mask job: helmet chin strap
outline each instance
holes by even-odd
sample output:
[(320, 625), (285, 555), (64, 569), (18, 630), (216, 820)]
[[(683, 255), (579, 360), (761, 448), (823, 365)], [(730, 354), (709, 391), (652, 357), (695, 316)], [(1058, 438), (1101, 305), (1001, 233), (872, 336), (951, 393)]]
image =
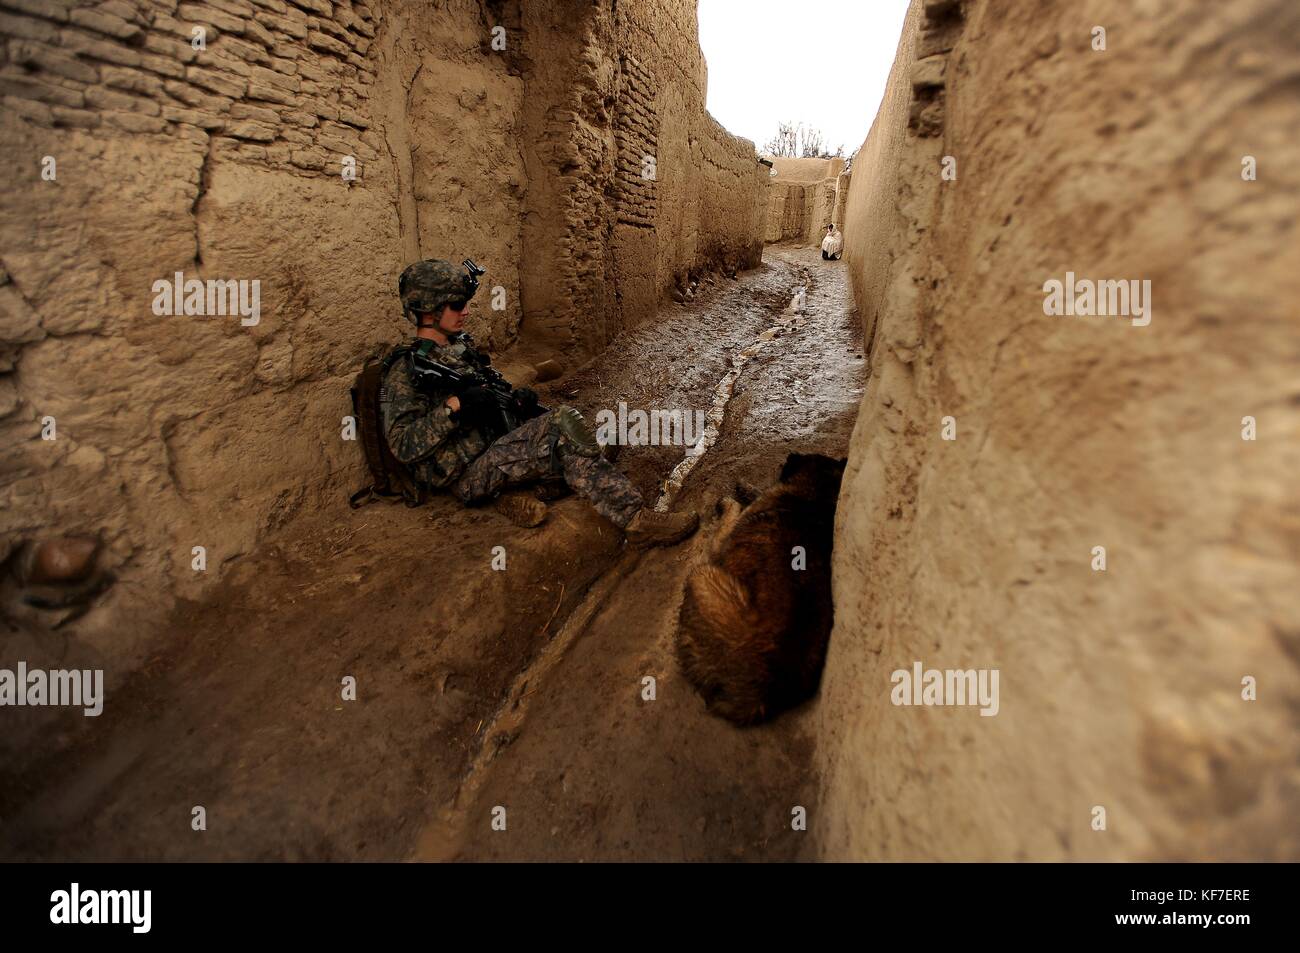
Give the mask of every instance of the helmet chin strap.
[(463, 330), (457, 331), (448, 330), (442, 325), (443, 317), (437, 317), (432, 320), (424, 320), (430, 313), (413, 312), (416, 319), (414, 323), (418, 335), (426, 331), (432, 331), (450, 341), (456, 340), (463, 333)]
[(439, 316), (434, 325), (439, 332), (448, 337), (448, 339), (452, 339), (461, 332), (447, 329), (443, 325), (443, 318)]

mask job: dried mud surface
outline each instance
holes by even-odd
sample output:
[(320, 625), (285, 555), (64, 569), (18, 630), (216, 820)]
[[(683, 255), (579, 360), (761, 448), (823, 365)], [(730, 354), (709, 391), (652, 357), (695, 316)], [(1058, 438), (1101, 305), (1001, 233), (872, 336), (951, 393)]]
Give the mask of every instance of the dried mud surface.
[[(543, 392), (549, 401), (568, 400), (590, 415), (603, 407), (706, 408), (731, 355), (777, 324), (784, 328), (742, 371), (718, 441), (692, 473), (676, 506), (700, 510), (705, 526), (686, 544), (637, 556), (578, 499), (561, 500), (538, 530), (517, 530), (491, 510), (464, 510), (443, 498), (423, 509), (376, 505), (353, 513), (342, 501), (292, 525), (233, 567), (210, 599), (183, 604), (170, 620), (169, 648), (121, 684), (109, 684), (105, 714), (94, 720), (65, 709), (44, 734), (44, 744), (0, 769), (1, 856), (16, 859), (789, 859), (807, 855), (803, 834), (791, 832), (790, 808), (811, 805), (811, 703), (766, 726), (742, 731), (708, 716), (672, 661), (672, 637), (684, 574), (707, 538), (716, 500), (741, 479), (762, 486), (772, 481), (788, 451), (845, 453), (866, 371), (842, 263), (821, 263), (814, 249), (775, 247), (754, 271), (705, 283), (694, 303), (666, 306), (654, 321), (619, 336), (601, 359)], [(682, 453), (680, 447), (627, 448), (619, 462), (651, 499)], [(782, 313), (806, 271), (809, 312), (801, 318)], [(340, 701), (340, 679), (357, 678), (357, 702)], [(491, 571), (492, 547), (507, 548), (507, 571)], [(507, 807), (507, 831), (491, 829), (491, 809)], [(190, 830), (195, 805), (207, 810), (207, 831)], [(656, 700), (641, 700), (645, 676), (656, 678)]]

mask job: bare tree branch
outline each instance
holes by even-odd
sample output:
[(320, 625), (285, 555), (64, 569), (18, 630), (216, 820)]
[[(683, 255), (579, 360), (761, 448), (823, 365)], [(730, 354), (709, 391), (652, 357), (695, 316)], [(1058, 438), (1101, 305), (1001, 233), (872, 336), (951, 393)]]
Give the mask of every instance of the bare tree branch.
[(801, 122), (783, 121), (778, 123), (778, 132), (765, 144), (764, 153), (776, 157), (828, 158), (843, 155), (843, 145), (839, 146), (833, 155), (827, 151), (823, 133), (818, 129), (808, 126)]

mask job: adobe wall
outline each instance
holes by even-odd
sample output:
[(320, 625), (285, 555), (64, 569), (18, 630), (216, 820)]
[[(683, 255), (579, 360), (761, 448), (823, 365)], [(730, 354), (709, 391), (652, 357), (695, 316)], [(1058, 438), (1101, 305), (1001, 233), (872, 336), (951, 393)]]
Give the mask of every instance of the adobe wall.
[(836, 221), (842, 226), (842, 221), (833, 218), (837, 206), (842, 207), (847, 198), (848, 178), (843, 175), (844, 160), (839, 158), (824, 159), (806, 158), (771, 157), (776, 174), (769, 176), (767, 195), (767, 215), (763, 238), (766, 243), (785, 241), (803, 244), (820, 244), (826, 224)]
[(832, 164), (837, 161), (842, 168), (843, 161), (824, 158), (770, 157), (777, 172), (777, 180), (788, 182), (817, 183), (837, 173)]
[[(855, 161), (845, 229), (846, 259), (869, 342), (871, 369), (839, 504), (834, 573), (836, 621), (818, 707), (822, 803), (812, 827), (823, 858), (880, 860), (1296, 860), (1300, 705), (1300, 517), (1295, 490), (1300, 429), (1295, 311), (1300, 279), (1291, 261), (1300, 179), (1299, 109), (1292, 70), (1300, 52), (1300, 8), (1261, 0), (1225, 5), (1097, 0), (1081, 20), (1073, 3), (915, 0), (880, 112)], [(1131, 318), (1046, 315), (1044, 283), (1069, 271), (1093, 279), (1150, 279), (1151, 323), (1137, 327)], [(1000, 670), (1000, 709), (991, 717), (967, 707), (893, 705), (894, 671), (925, 669)], [(1108, 51), (1091, 49), (1093, 25), (1108, 29)], [(1243, 155), (1258, 160), (1258, 180), (1243, 180)], [(942, 180), (943, 156), (956, 159), (956, 179)], [(1243, 440), (1243, 417), (1257, 421), (1257, 440)], [(1245, 678), (1257, 681), (1257, 701), (1243, 698)]]
[[(587, 3), (304, 0), (0, 0), (0, 154), (16, 185), (0, 195), (0, 564), (20, 541), (64, 533), (100, 534), (119, 582), (75, 628), (78, 637), (113, 653), (144, 652), (151, 625), (179, 596), (198, 596), (229, 564), (303, 509), (334, 508), (363, 478), (360, 449), (342, 435), (351, 378), (368, 351), (408, 334), (395, 298), (396, 277), (407, 262), (421, 257), (474, 258), (489, 269), (469, 329), (496, 352), (518, 342), (521, 325), (564, 329), (545, 339), (559, 348), (599, 349), (618, 326), (648, 314), (674, 273), (690, 268), (755, 265), (761, 249), (763, 170), (748, 143), (727, 135), (703, 110), (704, 67), (696, 44), (693, 2)], [(238, 316), (155, 315), (153, 283), (179, 272), (186, 278), (259, 281), (260, 321), (245, 325)], [(618, 177), (616, 144), (654, 146), (658, 128), (666, 122), (657, 183)], [(191, 568), (195, 546), (206, 547), (207, 570)], [(54, 418), (54, 440), (41, 439), (45, 418)]]
[(766, 211), (766, 168), (758, 164), (752, 142), (729, 135), (705, 110), (706, 67), (699, 49), (695, 0), (645, 0), (641, 2), (574, 5), (582, 14), (563, 26), (557, 22), (564, 15), (541, 4), (529, 7), (530, 15), (550, 24), (558, 44), (531, 65), (547, 95), (527, 100), (525, 148), (531, 168), (545, 166), (547, 155), (561, 156), (561, 175), (536, 190), (531, 178), (525, 220), (527, 247), (538, 251), (524, 278), (525, 343), (561, 357), (574, 346), (584, 355), (600, 349), (619, 330), (651, 316), (660, 298), (684, 276), (711, 268), (731, 271), (759, 264)]

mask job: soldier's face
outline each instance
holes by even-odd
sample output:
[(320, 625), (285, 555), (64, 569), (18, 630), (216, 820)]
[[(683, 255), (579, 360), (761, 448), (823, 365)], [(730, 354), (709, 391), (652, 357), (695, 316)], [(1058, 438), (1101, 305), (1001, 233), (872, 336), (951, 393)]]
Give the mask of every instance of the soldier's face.
[(469, 303), (465, 302), (461, 310), (456, 310), (451, 305), (444, 307), (442, 315), (439, 321), (439, 328), (445, 333), (458, 333), (463, 330), (469, 310)]

